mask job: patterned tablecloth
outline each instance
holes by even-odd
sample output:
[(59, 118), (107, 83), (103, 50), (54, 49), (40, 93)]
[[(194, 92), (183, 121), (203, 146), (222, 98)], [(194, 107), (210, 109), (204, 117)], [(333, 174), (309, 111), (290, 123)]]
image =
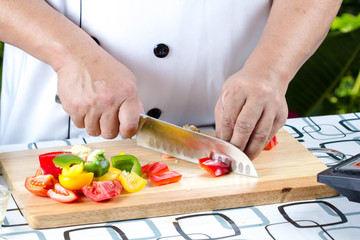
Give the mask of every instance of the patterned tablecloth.
[[(292, 240), (301, 239), (321, 240), (328, 239), (360, 239), (360, 204), (348, 201), (347, 197), (339, 196), (338, 197), (286, 203), (239, 208), (154, 218), (132, 220), (41, 230), (35, 230), (29, 227), (26, 222), (13, 199), (10, 198), (4, 223), (0, 229), (0, 237), (11, 240), (15, 239), (28, 240), (36, 239), (43, 240), (61, 240), (99, 239), (103, 240), (112, 239), (124, 239), (143, 240), (148, 239), (169, 240), (192, 239), (259, 239), (263, 240), (280, 239)], [(360, 113), (289, 119), (284, 128), (306, 147), (323, 147), (337, 150), (345, 154), (348, 158), (360, 152)], [(15, 151), (19, 150), (88, 143), (105, 140), (99, 138), (91, 138), (87, 139), (75, 139), (60, 141), (42, 142), (14, 145), (0, 146), (0, 152)], [(325, 153), (313, 153), (326, 164), (338, 161)], [(0, 184), (6, 185), (4, 179), (0, 175)]]

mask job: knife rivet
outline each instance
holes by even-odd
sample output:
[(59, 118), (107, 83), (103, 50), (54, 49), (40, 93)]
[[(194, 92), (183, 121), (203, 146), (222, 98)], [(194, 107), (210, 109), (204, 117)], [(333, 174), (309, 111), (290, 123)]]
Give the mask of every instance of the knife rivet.
[(238, 165), (238, 170), (239, 172), (243, 172), (243, 165), (240, 161)]
[(249, 174), (250, 174), (250, 166), (248, 165), (246, 165), (246, 173)]

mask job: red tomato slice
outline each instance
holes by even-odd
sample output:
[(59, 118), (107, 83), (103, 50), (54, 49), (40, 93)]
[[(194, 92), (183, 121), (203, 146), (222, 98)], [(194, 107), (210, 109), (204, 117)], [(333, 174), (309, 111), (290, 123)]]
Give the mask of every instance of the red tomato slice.
[(114, 197), (120, 194), (122, 189), (122, 186), (120, 182), (116, 180), (112, 181), (101, 181), (99, 182), (95, 181), (90, 185), (89, 185), (82, 187), (82, 190), (85, 196), (95, 201), (101, 201), (109, 199)]
[(47, 196), (56, 201), (65, 203), (68, 202), (72, 202), (79, 198), (78, 197), (74, 192), (63, 187), (60, 183), (56, 183), (53, 189), (48, 190), (47, 195)]
[(211, 174), (212, 176), (217, 177), (222, 175), (227, 174), (230, 172), (229, 168), (227, 164), (219, 160), (216, 160), (208, 158), (201, 158), (203, 159), (199, 159), (199, 166)]
[(278, 142), (276, 136), (276, 134), (266, 146), (264, 149), (265, 150), (270, 150), (278, 144)]
[(154, 184), (158, 186), (167, 184), (172, 183), (179, 182), (182, 177), (182, 175), (174, 171), (168, 171), (157, 175), (153, 175), (149, 176), (150, 181)]
[(52, 175), (48, 174), (49, 175), (39, 175), (31, 177), (27, 177), (25, 183), (25, 188), (30, 192), (36, 195), (43, 196), (47, 196), (47, 193), (49, 189), (53, 188), (57, 181)]
[(43, 173), (41, 169), (38, 169), (35, 174), (35, 176), (42, 175), (43, 175)]
[(167, 165), (161, 162), (154, 162), (156, 163), (151, 163), (143, 166), (142, 169), (143, 174), (145, 174), (149, 177), (153, 175), (158, 175), (165, 172), (169, 171), (169, 169)]

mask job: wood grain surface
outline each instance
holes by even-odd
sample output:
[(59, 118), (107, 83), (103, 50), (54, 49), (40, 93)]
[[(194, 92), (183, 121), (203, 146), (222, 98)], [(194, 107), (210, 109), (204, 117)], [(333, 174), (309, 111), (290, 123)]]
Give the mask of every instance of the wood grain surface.
[(260, 178), (248, 177), (231, 173), (217, 178), (212, 177), (197, 165), (176, 158), (165, 160), (161, 158), (159, 153), (136, 145), (134, 140), (115, 141), (86, 144), (93, 149), (104, 148), (109, 159), (120, 152), (137, 156), (142, 165), (152, 162), (161, 161), (167, 164), (171, 170), (181, 173), (183, 177), (180, 182), (157, 187), (149, 183), (140, 191), (136, 193), (125, 193), (108, 201), (98, 203), (84, 197), (73, 203), (59, 203), (45, 197), (39, 197), (32, 194), (25, 189), (24, 184), (26, 176), (33, 176), (39, 167), (38, 154), (67, 149), (66, 147), (60, 147), (5, 153), (0, 154), (0, 169), (12, 192), (14, 198), (30, 226), (35, 229), (95, 223), (160, 216), (250, 206), (335, 196), (337, 192), (325, 185), (317, 182), (316, 175), (327, 167), (287, 132), (281, 128), (277, 135), (279, 143), (276, 147), (269, 151), (263, 151), (258, 158), (253, 161)]

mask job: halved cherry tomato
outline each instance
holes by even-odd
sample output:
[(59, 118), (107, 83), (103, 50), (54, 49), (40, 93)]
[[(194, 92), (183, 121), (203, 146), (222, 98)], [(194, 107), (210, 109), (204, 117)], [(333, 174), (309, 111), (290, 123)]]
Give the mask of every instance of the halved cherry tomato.
[(122, 171), (120, 174), (119, 178), (121, 182), (122, 185), (126, 191), (131, 193), (136, 192), (142, 189), (147, 183), (147, 181), (134, 172), (133, 171), (129, 173), (125, 171)]
[(39, 175), (31, 177), (27, 177), (25, 183), (25, 188), (30, 192), (36, 195), (43, 196), (47, 196), (47, 193), (49, 189), (53, 188), (57, 181), (52, 175), (48, 174), (46, 175)]
[(74, 192), (70, 190), (65, 188), (58, 183), (56, 183), (53, 189), (51, 189), (47, 192), (47, 196), (54, 200), (55, 200), (59, 202), (72, 202), (79, 198), (78, 197)]
[(168, 171), (157, 175), (153, 175), (149, 176), (150, 181), (154, 184), (158, 186), (167, 184), (172, 183), (179, 182), (182, 177), (182, 175), (174, 171)]
[(278, 142), (276, 136), (276, 134), (266, 146), (264, 149), (265, 150), (270, 150), (278, 144)]
[(167, 165), (161, 162), (153, 162), (155, 163), (150, 163), (145, 165), (141, 167), (142, 171), (142, 173), (147, 175), (149, 177), (153, 175), (156, 175), (169, 171), (169, 169)]
[(219, 160), (215, 160), (208, 157), (206, 158), (199, 159), (199, 166), (211, 174), (212, 176), (217, 177), (222, 175), (227, 174), (230, 172), (229, 168), (227, 164)]
[(119, 181), (115, 180), (116, 181), (103, 181), (99, 182), (95, 181), (90, 185), (84, 186), (82, 190), (85, 196), (95, 201), (101, 201), (109, 199), (114, 197), (120, 194), (122, 189), (122, 187)]

